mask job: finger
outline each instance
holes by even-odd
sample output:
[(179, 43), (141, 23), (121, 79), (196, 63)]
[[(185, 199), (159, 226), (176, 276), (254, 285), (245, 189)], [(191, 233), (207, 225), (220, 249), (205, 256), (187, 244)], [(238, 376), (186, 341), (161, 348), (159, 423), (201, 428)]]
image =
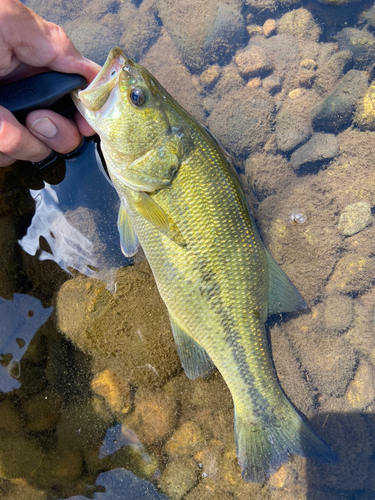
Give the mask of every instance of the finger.
[(74, 121), (60, 115), (50, 110), (37, 110), (30, 113), (26, 119), (26, 126), (32, 134), (50, 148), (59, 153), (65, 154), (70, 152), (77, 148), (82, 141), (82, 136)]
[(38, 139), (24, 126), (20, 124), (12, 114), (6, 109), (0, 106), (0, 152), (14, 159), (36, 162), (40, 161), (47, 157), (51, 152), (51, 148), (46, 144)]
[(8, 156), (8, 155), (1, 153), (0, 154), (0, 167), (4, 167), (8, 166), (12, 164), (16, 161), (15, 159)]
[(77, 109), (74, 115), (74, 120), (76, 124), (78, 129), (83, 136), (87, 137), (91, 136), (95, 134), (95, 132), (92, 128), (80, 113)]
[(82, 75), (90, 82), (96, 75), (100, 67), (93, 62), (81, 56), (81, 55), (61, 27), (46, 21), (17, 0), (1, 0), (2, 8), (0, 15), (2, 42), (0, 46), (0, 75), (8, 74), (16, 68), (20, 61), (29, 65), (37, 67), (45, 67), (57, 71), (68, 73), (78, 73)]

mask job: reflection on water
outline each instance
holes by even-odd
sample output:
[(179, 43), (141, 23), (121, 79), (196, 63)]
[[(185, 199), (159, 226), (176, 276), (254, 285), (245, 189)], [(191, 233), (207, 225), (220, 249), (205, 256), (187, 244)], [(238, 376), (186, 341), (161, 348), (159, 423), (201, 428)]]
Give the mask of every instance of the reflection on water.
[[(80, 168), (76, 168), (75, 160), (67, 160), (67, 167), (65, 178), (57, 186), (52, 186), (46, 182), (44, 188), (40, 190), (29, 190), (35, 201), (35, 213), (26, 234), (19, 242), (24, 251), (33, 256), (40, 250), (38, 256), (40, 260), (53, 260), (65, 271), (70, 273), (69, 268), (74, 269), (85, 275), (105, 281), (109, 290), (115, 291), (115, 269), (127, 263), (118, 249), (118, 238), (114, 215), (119, 204), (113, 189), (103, 181), (100, 171), (95, 165), (101, 161), (97, 154), (93, 154), (94, 144), (86, 144), (80, 153), (85, 155), (84, 162), (80, 161)], [(40, 249), (40, 240), (42, 236), (49, 246), (48, 251)], [(91, 188), (85, 189), (88, 184)]]
[(233, 154), (266, 244), (311, 307), (305, 315), (267, 322), (273, 357), (282, 386), (293, 403), (310, 421), (313, 428), (341, 456), (340, 464), (329, 467), (294, 456), (263, 485), (245, 484), (241, 479), (234, 448), (232, 400), (225, 384), (217, 371), (207, 379), (188, 380), (182, 372), (166, 312), (147, 264), (141, 261), (131, 267), (120, 251), (117, 227), (118, 197), (98, 168), (94, 142), (84, 143), (79, 157), (66, 161), (66, 171), (54, 179), (20, 163), (0, 171), (0, 238), (1, 242), (0, 277), (0, 497), (6, 499), (30, 498), (38, 500), (70, 498), (205, 500), (238, 498), (284, 500), (358, 500), (375, 498), (374, 478), (375, 318), (373, 227), (375, 173), (373, 83), (375, 12), (373, 2), (302, 2), (297, 0), (133, 1), (83, 0), (79, 2), (26, 0), (26, 4), (53, 21), (59, 21), (84, 53), (102, 63), (114, 44), (146, 66), (184, 107), (208, 126)]
[(21, 375), (20, 362), (29, 345), (31, 340), (41, 325), (45, 323), (51, 314), (53, 307), (44, 308), (39, 300), (27, 295), (19, 294), (14, 294), (12, 301), (4, 299), (0, 297), (0, 315), (1, 319), (0, 328), (0, 391), (5, 393), (11, 391), (20, 387), (20, 382), (17, 380)]

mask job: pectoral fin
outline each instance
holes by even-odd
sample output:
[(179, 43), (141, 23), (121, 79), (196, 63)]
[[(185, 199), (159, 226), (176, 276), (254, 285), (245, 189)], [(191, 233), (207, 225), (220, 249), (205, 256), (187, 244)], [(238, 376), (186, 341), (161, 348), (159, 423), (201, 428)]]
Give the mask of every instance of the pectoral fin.
[(134, 255), (137, 251), (139, 244), (138, 239), (128, 214), (125, 207), (121, 201), (121, 204), (118, 216), (118, 227), (120, 238), (121, 249), (123, 253), (126, 257), (130, 257)]
[(137, 212), (161, 232), (164, 234), (181, 247), (185, 247), (186, 243), (180, 231), (175, 223), (150, 196), (143, 192), (137, 191), (132, 192), (133, 205)]
[(169, 314), (173, 333), (181, 363), (188, 378), (193, 380), (200, 376), (203, 377), (207, 377), (215, 368), (210, 358), (204, 348), (202, 347), (187, 333), (182, 328), (174, 319), (170, 313)]

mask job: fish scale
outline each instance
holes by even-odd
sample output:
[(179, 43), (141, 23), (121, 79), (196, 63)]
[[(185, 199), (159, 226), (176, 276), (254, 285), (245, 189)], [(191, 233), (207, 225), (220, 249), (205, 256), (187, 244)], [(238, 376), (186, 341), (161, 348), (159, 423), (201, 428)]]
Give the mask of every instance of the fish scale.
[[(186, 374), (191, 378), (208, 375), (215, 365), (230, 389), (234, 402), (236, 451), (245, 481), (262, 482), (294, 453), (327, 462), (336, 461), (336, 455), (313, 432), (295, 411), (282, 390), (272, 363), (264, 323), (269, 313), (287, 312), (306, 307), (303, 299), (264, 247), (246, 203), (242, 188), (227, 155), (213, 137), (184, 110), (175, 101), (145, 69), (124, 56), (121, 49), (113, 49), (99, 75), (86, 90), (74, 94), (73, 98), (79, 110), (101, 138), (103, 152), (110, 175), (121, 200), (119, 219), (120, 240), (125, 255), (134, 255), (140, 242), (153, 272), (160, 293), (167, 307), (179, 355)], [(133, 102), (132, 95), (135, 90), (137, 99)]]

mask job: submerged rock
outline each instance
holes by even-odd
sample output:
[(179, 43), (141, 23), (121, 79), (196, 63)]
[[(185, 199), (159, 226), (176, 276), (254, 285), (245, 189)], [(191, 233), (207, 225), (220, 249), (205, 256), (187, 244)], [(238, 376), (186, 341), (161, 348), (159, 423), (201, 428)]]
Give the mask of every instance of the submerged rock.
[(355, 68), (364, 70), (366, 69), (371, 70), (375, 62), (375, 37), (370, 32), (353, 28), (345, 28), (339, 32), (336, 37), (340, 50), (349, 50), (352, 54)]
[(164, 25), (187, 66), (196, 71), (211, 63), (216, 62), (233, 54), (237, 47), (243, 44), (246, 39), (245, 23), (239, 8), (234, 2), (230, 4), (217, 0), (205, 4), (197, 0), (184, 0), (177, 2), (170, 0), (160, 0), (159, 5), (159, 15)]
[(373, 366), (365, 360), (362, 360), (357, 369), (354, 377), (349, 385), (345, 396), (351, 407), (355, 410), (361, 410), (370, 405), (375, 398), (375, 370)]
[(161, 476), (159, 483), (160, 488), (166, 493), (171, 500), (179, 500), (197, 483), (200, 473), (197, 463), (192, 458), (186, 457), (175, 459), (168, 463)]
[(291, 156), (290, 162), (293, 169), (301, 171), (302, 169), (307, 170), (310, 166), (314, 169), (316, 169), (324, 163), (338, 155), (339, 151), (339, 144), (335, 135), (329, 134), (315, 133), (308, 142), (295, 151)]
[(356, 110), (354, 118), (354, 123), (360, 128), (364, 130), (375, 130), (375, 83), (373, 82), (368, 89), (362, 98), (358, 101)]
[(272, 68), (272, 64), (267, 55), (266, 51), (260, 46), (256, 44), (251, 43), (246, 50), (240, 52), (236, 55), (235, 60), (236, 63), (242, 76), (247, 77), (259, 76), (270, 71)]
[(146, 386), (161, 385), (180, 368), (180, 363), (170, 327), (169, 318), (147, 263), (145, 261), (117, 271), (117, 291), (115, 296), (106, 289), (104, 283), (84, 277), (78, 277), (65, 283), (57, 295), (57, 324), (59, 329), (70, 338), (73, 343), (92, 358), (94, 373), (107, 369), (129, 382), (137, 385), (142, 384)]
[(313, 127), (316, 131), (336, 132), (349, 124), (353, 116), (356, 105), (360, 97), (365, 91), (367, 87), (367, 77), (363, 72), (355, 70), (350, 70), (340, 81), (335, 90), (311, 111), (311, 116)]
[(135, 408), (132, 414), (127, 417), (124, 421), (124, 425), (130, 428), (135, 432), (142, 443), (149, 445), (159, 443), (165, 439), (168, 435), (172, 433), (175, 426), (177, 406), (175, 400), (163, 391), (154, 389), (151, 391), (139, 391), (136, 396), (135, 401)]
[(287, 99), (282, 105), (276, 116), (276, 124), (275, 128), (277, 145), (278, 149), (283, 152), (287, 152), (293, 150), (299, 145), (307, 141), (311, 136), (313, 132), (310, 117), (310, 111), (319, 100), (319, 96), (313, 91), (302, 91), (294, 98)]
[(85, 22), (74, 23), (77, 25), (72, 31), (68, 30), (68, 34), (76, 47), (84, 56), (94, 61), (100, 65), (103, 65), (107, 58), (109, 52), (118, 42), (116, 39), (116, 34), (110, 29), (100, 24), (83, 21)]
[(372, 285), (375, 272), (375, 259), (359, 253), (350, 253), (344, 255), (337, 264), (327, 284), (326, 288), (328, 292), (334, 291), (338, 291), (342, 293), (355, 294), (361, 293), (369, 289)]
[(297, 37), (310, 39), (316, 41), (318, 40), (321, 32), (319, 25), (315, 21), (311, 13), (307, 9), (299, 8), (286, 13), (282, 16), (278, 22), (278, 34), (288, 34)]
[(272, 100), (268, 94), (260, 90), (253, 90), (250, 88), (245, 88), (233, 93), (223, 101), (219, 101), (214, 107), (210, 116), (207, 121), (210, 129), (214, 136), (233, 154), (245, 156), (259, 149), (270, 137), (271, 131), (272, 114), (274, 106)]
[(370, 205), (366, 202), (359, 202), (354, 204), (346, 206), (341, 213), (339, 222), (338, 229), (340, 233), (346, 236), (351, 236), (357, 233), (366, 227), (370, 223), (371, 219), (371, 209)]

